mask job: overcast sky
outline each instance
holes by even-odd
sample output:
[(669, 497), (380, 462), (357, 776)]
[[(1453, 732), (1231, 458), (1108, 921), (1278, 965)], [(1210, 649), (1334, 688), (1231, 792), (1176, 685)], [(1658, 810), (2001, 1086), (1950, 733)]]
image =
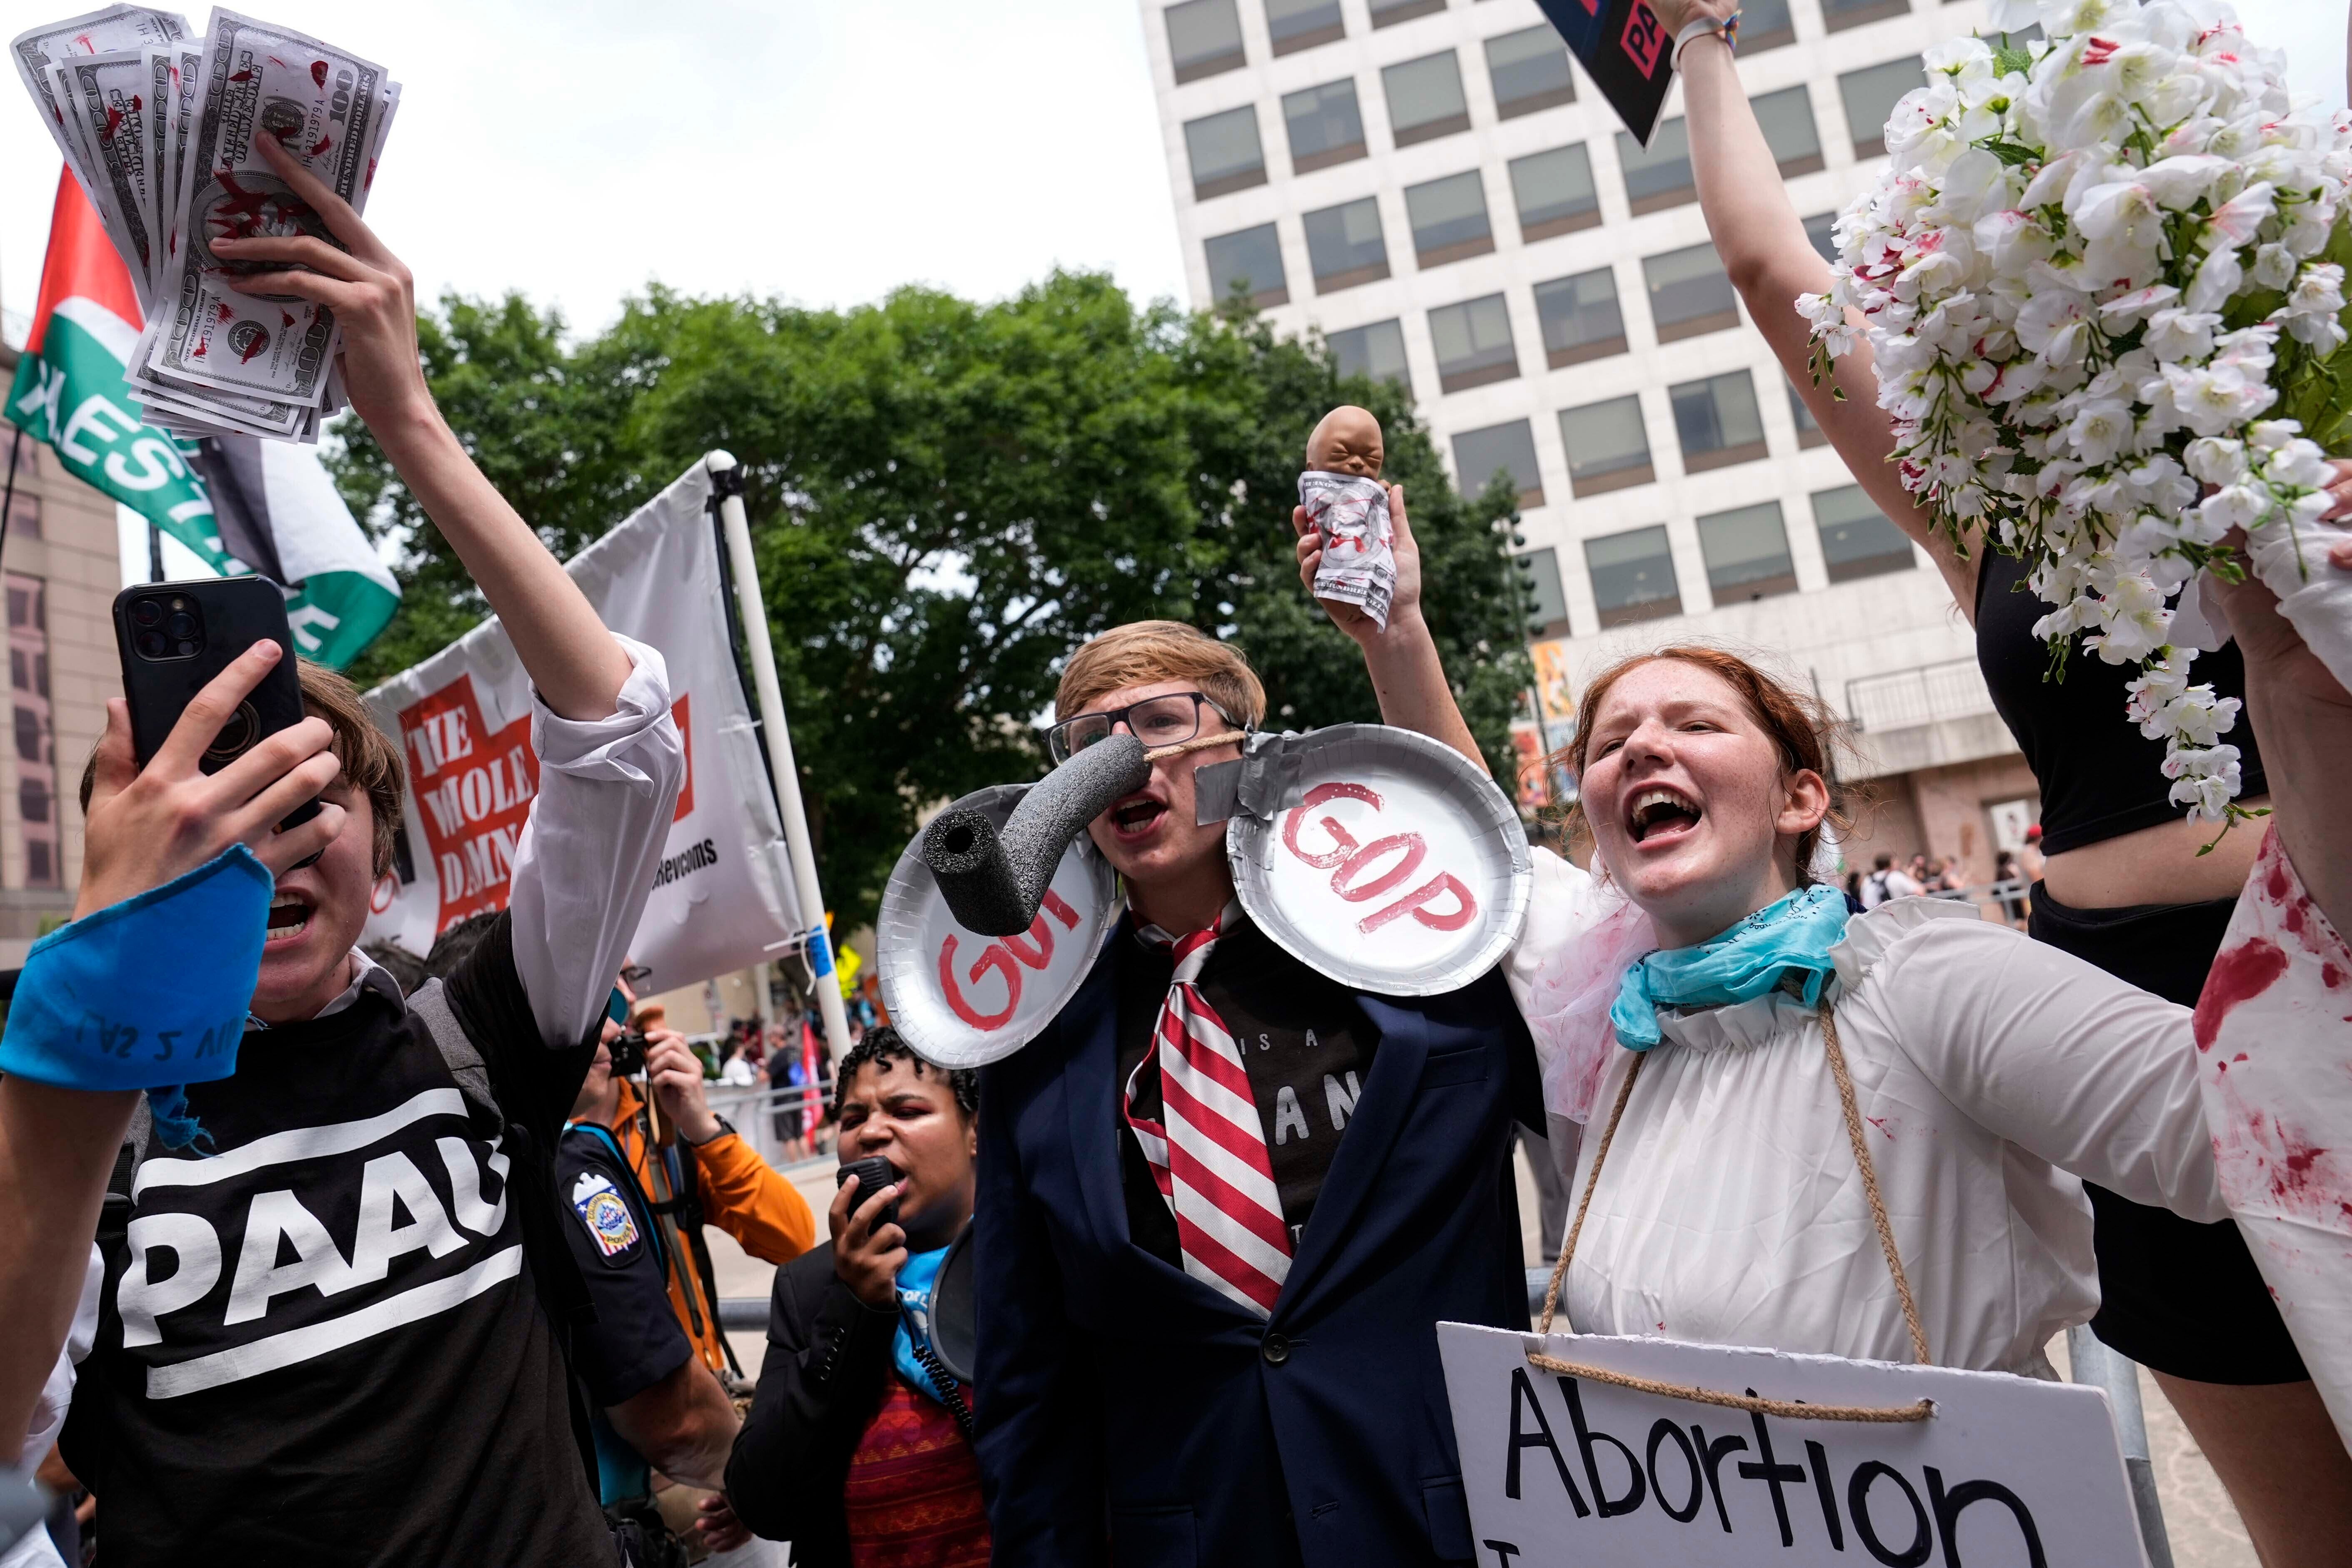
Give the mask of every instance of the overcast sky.
[[(246, 8), (383, 63), (404, 92), (368, 217), (418, 277), (421, 296), (523, 289), (592, 330), (651, 278), (688, 292), (776, 294), (817, 306), (867, 302), (907, 282), (927, 282), (985, 298), (1011, 293), (1057, 266), (1108, 269), (1131, 291), (1149, 297), (1182, 291), (1174, 216), (1135, 0), (435, 0), (366, 5), (321, 0), (255, 0)], [(0, 99), (0, 302), (21, 315), (33, 309), (59, 161), (13, 71)], [(1, 37), (86, 0), (0, 0)], [(190, 4), (184, 13), (201, 28), (208, 10)]]
[[(869, 302), (905, 282), (930, 282), (975, 298), (1001, 298), (1056, 267), (1105, 268), (1140, 297), (1181, 294), (1181, 267), (1137, 0), (417, 0), (397, 5), (252, 0), (257, 12), (377, 59), (404, 86), (370, 217), (434, 298), (446, 287), (481, 296), (515, 288), (562, 307), (576, 329), (594, 330), (650, 278), (688, 292), (774, 294), (813, 306)], [(59, 161), (20, 84), (0, 82), (0, 303), (21, 318), (33, 309)], [(2238, 8), (2256, 39), (2289, 48), (2297, 90), (2344, 102), (2345, 0), (2248, 0)], [(0, 0), (1, 37), (84, 0)]]

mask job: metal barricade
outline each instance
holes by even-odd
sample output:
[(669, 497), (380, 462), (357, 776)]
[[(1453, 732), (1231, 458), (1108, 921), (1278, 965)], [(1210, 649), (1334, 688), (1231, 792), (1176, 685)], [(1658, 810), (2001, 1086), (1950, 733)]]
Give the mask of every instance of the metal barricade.
[(728, 1085), (706, 1082), (706, 1099), (714, 1113), (725, 1117), (767, 1163), (780, 1170), (817, 1155), (813, 1143), (804, 1145), (808, 1152), (788, 1155), (787, 1145), (794, 1136), (810, 1141), (823, 1124), (828, 1105), (829, 1085)]

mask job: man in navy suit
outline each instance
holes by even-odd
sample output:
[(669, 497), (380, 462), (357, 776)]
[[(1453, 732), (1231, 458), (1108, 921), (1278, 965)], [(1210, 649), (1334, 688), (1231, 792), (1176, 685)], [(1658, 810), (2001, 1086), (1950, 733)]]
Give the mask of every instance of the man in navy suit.
[[(1357, 1568), (1465, 1563), (1475, 1558), (1434, 1329), (1445, 1319), (1524, 1329), (1528, 1322), (1508, 1124), (1543, 1125), (1533, 1051), (1498, 973), (1445, 997), (1394, 1000), (1352, 991), (1298, 963), (1250, 925), (1234, 902), (1221, 826), (1195, 823), (1193, 768), (1240, 755), (1231, 742), (1160, 758), (1146, 786), (1092, 823), (1091, 837), (1125, 881), (1129, 907), (1075, 998), (1034, 1041), (983, 1072), (979, 1140), (977, 1440), (1000, 1566)], [(1241, 731), (1261, 717), (1265, 693), (1240, 653), (1181, 624), (1147, 622), (1105, 633), (1072, 656), (1057, 693), (1056, 759), (1122, 727), (1153, 748)], [(1401, 591), (1395, 614), (1419, 613)]]

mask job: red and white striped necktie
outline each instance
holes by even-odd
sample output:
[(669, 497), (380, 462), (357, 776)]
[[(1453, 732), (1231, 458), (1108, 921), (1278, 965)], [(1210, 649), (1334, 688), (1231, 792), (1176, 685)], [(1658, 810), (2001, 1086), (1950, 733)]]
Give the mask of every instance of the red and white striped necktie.
[[(1179, 938), (1156, 926), (1142, 926), (1138, 935), (1150, 946), (1172, 948), (1175, 965), (1170, 990), (1156, 1023), (1154, 1047), (1138, 1064), (1126, 1087), (1122, 1109), (1177, 1222), (1180, 1252), (1184, 1271), (1263, 1317), (1270, 1317), (1291, 1263), (1292, 1249), (1260, 1116), (1237, 1043), (1197, 988), (1198, 979), (1221, 933), (1241, 917), (1238, 903), (1229, 904), (1215, 925)], [(1155, 1067), (1160, 1082), (1162, 1121), (1138, 1114), (1135, 1106), (1137, 1084)]]

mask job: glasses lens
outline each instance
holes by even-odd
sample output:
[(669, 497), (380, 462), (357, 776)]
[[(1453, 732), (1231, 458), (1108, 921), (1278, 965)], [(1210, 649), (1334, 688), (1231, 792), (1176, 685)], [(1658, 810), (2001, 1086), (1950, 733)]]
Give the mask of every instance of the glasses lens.
[(1190, 740), (1198, 731), (1198, 705), (1190, 694), (1152, 699), (1131, 707), (1129, 716), (1129, 727), (1138, 740), (1148, 749)]
[(1052, 750), (1057, 761), (1066, 760), (1076, 752), (1101, 740), (1110, 733), (1110, 720), (1105, 716), (1088, 715), (1058, 726), (1051, 732)]

